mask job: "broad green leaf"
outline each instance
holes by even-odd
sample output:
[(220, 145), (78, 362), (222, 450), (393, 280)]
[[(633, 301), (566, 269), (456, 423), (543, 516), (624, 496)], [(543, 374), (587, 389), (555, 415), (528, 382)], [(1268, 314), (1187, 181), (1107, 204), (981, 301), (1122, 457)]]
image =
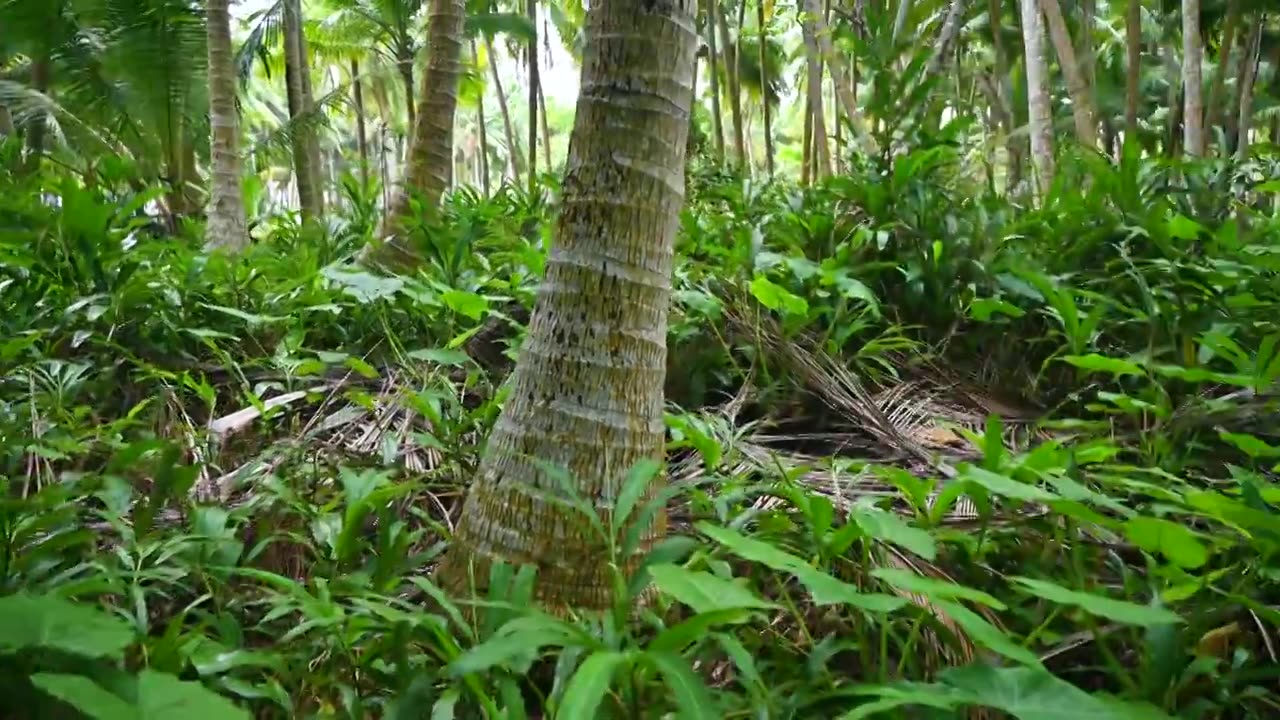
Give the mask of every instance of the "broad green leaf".
[(1025, 311), (1009, 302), (993, 298), (982, 298), (974, 300), (969, 306), (969, 315), (980, 322), (989, 322), (992, 315), (998, 313), (1017, 318), (1024, 316)]
[(1047, 503), (1059, 499), (1056, 495), (1036, 486), (1021, 482), (977, 466), (962, 464), (959, 469), (958, 479), (975, 483), (996, 495), (1029, 502)]
[(1168, 231), (1171, 237), (1184, 240), (1194, 240), (1198, 238), (1200, 232), (1206, 230), (1203, 226), (1191, 219), (1181, 214), (1174, 214), (1169, 218), (1167, 226)]
[(997, 610), (1006, 610), (1006, 605), (988, 593), (949, 581), (922, 576), (905, 569), (889, 567), (880, 567), (872, 570), (871, 575), (886, 582), (900, 590), (925, 596), (932, 600), (939, 599), (964, 599), (982, 604)]
[(1183, 525), (1162, 518), (1142, 517), (1133, 517), (1124, 524), (1124, 531), (1129, 540), (1147, 552), (1158, 552), (1174, 563), (1184, 568), (1194, 569), (1203, 566), (1208, 558), (1208, 551), (1195, 533)]
[(1146, 627), (1172, 623), (1181, 623), (1182, 619), (1176, 614), (1166, 609), (1138, 604), (1074, 590), (1047, 581), (1023, 577), (1013, 577), (1012, 580), (1030, 593), (1056, 603), (1076, 606), (1092, 614), (1122, 623)]
[(664, 628), (648, 645), (649, 650), (680, 652), (687, 646), (707, 637), (712, 630), (722, 626), (747, 622), (754, 617), (749, 609), (742, 608), (732, 608), (698, 613), (674, 625)]
[(137, 678), (136, 695), (140, 712), (137, 717), (146, 719), (167, 720), (174, 718), (185, 720), (223, 720), (250, 719), (249, 713), (197, 682), (180, 681), (176, 676), (144, 669)]
[(601, 703), (611, 684), (613, 677), (621, 666), (633, 659), (630, 653), (611, 651), (598, 651), (590, 656), (581, 664), (568, 682), (555, 717), (569, 720), (579, 718), (596, 718)]
[[(1135, 720), (1132, 706), (1088, 693), (1040, 668), (1022, 667), (997, 668), (986, 665), (971, 665), (946, 670), (940, 677), (943, 683), (967, 695), (969, 703), (998, 709), (1020, 720)], [(1159, 715), (1151, 716), (1144, 713), (1141, 718), (1166, 717)]]
[(123, 652), (134, 640), (134, 630), (122, 620), (95, 608), (75, 603), (53, 596), (33, 596), (23, 593), (0, 598), (0, 653), (9, 653), (33, 649), (51, 649), (83, 657), (121, 659)]
[(488, 309), (488, 302), (486, 298), (478, 294), (461, 290), (451, 289), (444, 292), (441, 296), (441, 300), (452, 310), (473, 320), (479, 320)]
[(447, 666), (454, 677), (471, 673), (482, 672), (492, 667), (534, 656), (546, 646), (562, 646), (568, 642), (570, 638), (564, 631), (551, 628), (531, 629), (516, 633), (496, 635), (477, 646), (470, 649)]
[(912, 526), (895, 513), (887, 512), (878, 508), (864, 506), (853, 508), (852, 515), (861, 529), (871, 537), (899, 546), (927, 560), (933, 560), (936, 556), (936, 545), (932, 536), (926, 531)]
[[(651, 651), (644, 654), (645, 660), (661, 674), (677, 709), (676, 716), (681, 720), (721, 720), (722, 715), (717, 711), (707, 687), (701, 678), (695, 674), (685, 659), (673, 653)], [(576, 716), (565, 716), (565, 720), (570, 720)]]
[(1273, 458), (1280, 457), (1280, 447), (1273, 446), (1250, 434), (1235, 433), (1219, 429), (1219, 436), (1239, 449), (1251, 458)]
[(408, 352), (407, 356), (412, 359), (425, 361), (446, 366), (463, 366), (471, 359), (463, 350), (436, 348), (434, 349), (421, 349)]
[(1017, 643), (1003, 631), (990, 623), (980, 615), (959, 603), (942, 600), (937, 600), (932, 603), (955, 623), (977, 644), (1005, 657), (1027, 666), (1041, 667), (1040, 660), (1034, 653)]
[(30, 683), (45, 693), (77, 709), (86, 716), (95, 720), (136, 720), (139, 716), (137, 709), (127, 701), (113, 694), (86, 677), (78, 675), (47, 673), (37, 673), (30, 676)]
[(782, 287), (774, 283), (762, 275), (757, 275), (750, 284), (751, 293), (762, 305), (769, 309), (783, 312), (784, 314), (802, 316), (808, 313), (808, 304), (805, 299), (794, 294)]
[(1064, 361), (1070, 364), (1083, 369), (1096, 372), (1104, 372), (1116, 377), (1127, 375), (1140, 376), (1144, 374), (1142, 367), (1132, 362), (1115, 358), (1105, 357), (1096, 353), (1091, 353), (1086, 355), (1070, 355), (1063, 357)]
[(692, 571), (674, 564), (651, 565), (649, 572), (654, 583), (660, 591), (674, 598), (699, 613), (738, 608), (769, 609), (778, 606), (761, 598), (746, 586), (704, 571)]
[(290, 320), (290, 318), (285, 316), (271, 316), (249, 313), (239, 309), (201, 302), (198, 305), (223, 314), (238, 318), (253, 326), (277, 323)]

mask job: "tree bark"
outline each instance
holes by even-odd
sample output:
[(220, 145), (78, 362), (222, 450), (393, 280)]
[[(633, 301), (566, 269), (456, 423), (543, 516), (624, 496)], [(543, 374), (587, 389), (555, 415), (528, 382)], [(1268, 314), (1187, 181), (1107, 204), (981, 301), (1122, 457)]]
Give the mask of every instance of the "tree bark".
[(774, 149), (772, 135), (772, 121), (769, 97), (769, 88), (770, 80), (767, 68), (767, 45), (768, 41), (767, 22), (765, 14), (765, 0), (757, 0), (758, 46), (758, 60), (760, 67), (761, 89), (763, 116), (763, 130), (765, 143), (766, 163), (767, 176), (772, 178), (774, 174)]
[[(739, 66), (737, 50), (731, 41), (727, 21), (724, 15), (720, 13), (719, 18), (720, 31), (727, 73), (729, 100), (734, 136), (735, 156), (738, 167), (744, 167), (746, 163), (745, 139), (741, 105), (741, 91), (738, 70)], [(747, 0), (737, 0), (741, 3)]]
[(1202, 41), (1200, 32), (1200, 0), (1182, 0), (1182, 18), (1183, 52), (1182, 73), (1184, 97), (1183, 127), (1184, 131), (1184, 153), (1198, 157), (1204, 156), (1206, 148), (1203, 126), (1204, 110), (1202, 94)]
[(316, 159), (312, 153), (312, 119), (308, 117), (307, 95), (304, 91), (304, 83), (309, 74), (304, 75), (303, 68), (307, 63), (302, 44), (302, 29), (300, 0), (285, 0), (283, 6), (283, 32), (285, 51), (286, 86), (289, 115), (293, 126), (291, 142), (295, 176), (304, 223), (318, 220), (322, 213), (321, 189), (318, 185), (318, 168), (313, 164)]
[(1128, 0), (1126, 15), (1126, 92), (1125, 129), (1126, 141), (1136, 141), (1138, 136), (1138, 115), (1141, 98), (1140, 80), (1141, 76), (1141, 34), (1142, 0)]
[(1235, 139), (1235, 153), (1237, 158), (1242, 160), (1247, 158), (1250, 144), (1249, 136), (1252, 126), (1254, 87), (1258, 69), (1263, 28), (1263, 22), (1258, 22), (1253, 28), (1244, 47), (1241, 59), (1243, 67), (1239, 84), (1239, 99), (1237, 115)]
[(988, 12), (994, 59), (994, 87), (1001, 117), (1004, 123), (1003, 129), (1006, 153), (1006, 184), (1009, 189), (1017, 188), (1022, 180), (1024, 152), (1023, 145), (1014, 132), (1018, 126), (1016, 113), (1014, 107), (1014, 99), (1008, 52), (1003, 39), (1003, 26), (1004, 8), (1002, 0), (988, 0)]
[(450, 182), (453, 158), (453, 135), (458, 83), (462, 72), (461, 53), (465, 6), (463, 0), (431, 0), (428, 22), (428, 61), (419, 95), (421, 99), (402, 183), (387, 214), (382, 234), (386, 241), (375, 251), (368, 251), (364, 257), (389, 268), (413, 267), (421, 260), (401, 233), (403, 222), (412, 212), (411, 200), (416, 194), (431, 210), (436, 207)]
[(1222, 125), (1225, 114), (1223, 106), (1227, 104), (1224, 97), (1225, 82), (1237, 33), (1241, 11), (1240, 0), (1228, 0), (1227, 13), (1223, 24), (1222, 37), (1217, 63), (1211, 80), (1203, 127), (1205, 131), (1211, 134), (1215, 126)]
[[(479, 157), (478, 169), (483, 192), (486, 198), (491, 195), (491, 184), (488, 161), (488, 146), (486, 120), (484, 109), (484, 93), (480, 92), (477, 103), (477, 123), (478, 127)], [(475, 41), (473, 38), (470, 43), (472, 62), (478, 76), (480, 71), (479, 64), (479, 57)]]
[[(510, 396), (489, 438), (480, 467), (437, 575), (446, 591), (468, 592), (472, 578), (481, 594), (495, 560), (537, 567), (537, 596), (550, 610), (609, 608), (614, 598), (611, 565), (616, 559), (624, 575), (633, 571), (639, 555), (614, 559), (585, 518), (555, 501), (563, 495), (541, 463), (564, 468), (579, 494), (599, 513), (609, 514), (627, 473), (637, 462), (662, 459), (664, 447), (663, 396), (673, 243), (684, 192), (683, 178), (695, 51), (694, 0), (614, 0), (589, 4), (581, 86), (556, 237), (522, 352), (513, 374)], [(641, 553), (666, 531), (665, 512), (641, 527)]]
[(1052, 120), (1044, 42), (1044, 29), (1038, 0), (1020, 0), (1020, 5), (1025, 57), (1031, 151), (1035, 173), (1037, 193), (1043, 196), (1052, 184), (1055, 169)]
[(206, 0), (207, 45), (211, 136), (211, 181), (205, 239), (207, 247), (235, 251), (242, 249), (248, 242), (245, 207), (242, 189), (242, 171), (239, 147), (239, 129), (236, 105), (236, 75), (234, 71), (228, 0)]
[(407, 125), (411, 133), (416, 126), (416, 84), (414, 74), (414, 56), (412, 52), (403, 48), (397, 52), (397, 68), (405, 95), (407, 119)]
[(1040, 5), (1047, 23), (1051, 40), (1067, 85), (1077, 137), (1081, 144), (1097, 150), (1098, 141), (1092, 90), (1087, 84), (1081, 71), (1072, 40), (1058, 0), (1040, 0)]
[(811, 138), (813, 152), (809, 152), (812, 179), (818, 180), (830, 174), (830, 151), (827, 138), (823, 109), (822, 82), (823, 73), (822, 62), (810, 23), (803, 23), (802, 28), (802, 37), (806, 49), (807, 63), (807, 76), (806, 80), (808, 117), (810, 132), (806, 135)]
[(537, 140), (538, 110), (537, 97), (540, 85), (538, 60), (537, 56), (538, 40), (536, 17), (536, 0), (525, 0), (528, 19), (533, 30), (533, 34), (527, 49), (527, 69), (529, 80), (529, 89), (527, 101), (528, 133), (528, 191), (531, 196), (535, 194), (537, 189)]
[(847, 81), (841, 57), (835, 50), (830, 37), (830, 33), (817, 0), (804, 0), (803, 10), (808, 16), (808, 22), (812, 23), (811, 30), (817, 42), (817, 46), (828, 67), (838, 90), (837, 95), (856, 138), (868, 155), (878, 154), (877, 146), (864, 127), (861, 116), (858, 112), (852, 84)]
[(945, 69), (946, 65), (952, 55), (952, 48), (958, 36), (965, 9), (965, 0), (951, 0), (943, 25), (939, 33), (939, 38), (933, 54), (926, 68), (926, 77), (932, 76)]
[(495, 55), (491, 39), (487, 35), (484, 40), (486, 47), (489, 68), (499, 103), (500, 114), (503, 120), (504, 138), (507, 144), (508, 166), (510, 177), (513, 182), (519, 182), (519, 174), (521, 170), (520, 153), (520, 147), (516, 140), (509, 107), (496, 65)]
[(707, 41), (709, 50), (708, 72), (709, 76), (712, 108), (712, 120), (714, 136), (716, 157), (718, 162), (723, 162), (725, 154), (725, 139), (721, 106), (719, 75), (720, 69), (720, 55), (718, 51), (717, 35), (719, 11), (719, 0), (707, 0), (708, 14), (706, 26)]
[[(46, 118), (44, 112), (36, 112), (27, 120), (26, 129), (26, 142), (28, 154), (25, 167), (29, 170), (38, 167), (45, 151)], [(49, 95), (52, 78), (52, 61), (47, 53), (42, 53), (39, 57), (33, 58), (31, 66), (31, 84), (33, 89), (42, 94)]]
[(545, 167), (549, 170), (551, 169), (551, 153), (550, 134), (545, 96), (544, 84), (540, 81), (538, 87), (539, 120), (540, 134)]
[(360, 163), (360, 174), (363, 185), (367, 188), (369, 183), (369, 162), (365, 107), (363, 93), (363, 87), (358, 60), (352, 59), (350, 63), (350, 68), (357, 125), (357, 138)]

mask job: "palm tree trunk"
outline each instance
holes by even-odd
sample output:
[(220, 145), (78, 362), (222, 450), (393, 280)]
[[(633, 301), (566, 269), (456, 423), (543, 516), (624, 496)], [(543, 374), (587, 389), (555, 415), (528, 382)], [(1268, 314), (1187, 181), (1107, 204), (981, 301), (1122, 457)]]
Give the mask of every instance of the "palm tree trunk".
[[(734, 134), (735, 157), (738, 167), (744, 167), (746, 162), (745, 137), (743, 127), (740, 80), (738, 71), (739, 67), (737, 50), (731, 42), (727, 20), (723, 14), (719, 14), (719, 23), (727, 74), (730, 110)], [(737, 0), (742, 4), (746, 0)]]
[(407, 117), (407, 125), (411, 133), (416, 126), (416, 84), (414, 74), (414, 56), (411, 50), (402, 47), (397, 53), (397, 69), (400, 76), (405, 98)]
[[(45, 151), (46, 118), (43, 112), (36, 112), (28, 119), (26, 129), (26, 142), (28, 153), (25, 167), (32, 169), (37, 168)], [(42, 94), (49, 94), (52, 77), (52, 60), (48, 54), (42, 54), (32, 60), (31, 69), (31, 85), (34, 90)]]
[(286, 86), (289, 114), (293, 128), (291, 142), (295, 173), (301, 211), (305, 222), (316, 220), (322, 215), (322, 204), (318, 184), (318, 168), (313, 166), (312, 144), (310, 140), (312, 119), (307, 116), (306, 96), (303, 89), (305, 76), (301, 70), (307, 62), (301, 42), (302, 28), (300, 4), (299, 0), (285, 0), (283, 7), (283, 27), (285, 54)]
[(720, 56), (717, 45), (718, 12), (719, 0), (707, 0), (707, 13), (706, 32), (709, 51), (708, 71), (710, 86), (712, 110), (712, 118), (715, 146), (716, 158), (718, 162), (723, 162), (725, 154), (725, 139), (721, 106), (719, 75), (720, 69)]
[(1259, 22), (1254, 25), (1241, 56), (1242, 69), (1239, 87), (1239, 98), (1235, 138), (1235, 152), (1238, 159), (1247, 159), (1250, 144), (1249, 136), (1252, 126), (1254, 87), (1259, 63), (1263, 26), (1263, 22)]
[(357, 139), (360, 162), (360, 173), (363, 186), (367, 188), (369, 183), (369, 162), (365, 107), (363, 95), (363, 87), (358, 60), (352, 59), (350, 63), (350, 68), (357, 125)]
[[(484, 109), (484, 93), (480, 92), (477, 102), (477, 116), (479, 151), (478, 172), (480, 176), (480, 181), (485, 197), (489, 197), (491, 193), (491, 185), (488, 161), (488, 146), (486, 120)], [(478, 76), (479, 70), (479, 58), (475, 40), (471, 38), (470, 47), (473, 65)]]
[(807, 72), (806, 84), (807, 90), (807, 104), (809, 116), (805, 119), (811, 129), (807, 136), (812, 138), (811, 173), (814, 180), (818, 180), (830, 174), (830, 150), (828, 145), (823, 108), (822, 85), (823, 71), (822, 62), (810, 23), (803, 23), (802, 28), (802, 37), (806, 50)]
[[(1096, 67), (1097, 61), (1094, 38), (1094, 28), (1096, 17), (1096, 0), (1081, 0), (1080, 4), (1081, 26), (1081, 33), (1077, 57), (1086, 87), (1092, 92), (1096, 92)], [(1095, 97), (1095, 102), (1094, 109), (1097, 110)]]
[(521, 169), (520, 156), (520, 148), (516, 140), (511, 119), (511, 115), (506, 95), (503, 88), (497, 68), (493, 46), (490, 38), (485, 35), (485, 42), (490, 72), (499, 104), (500, 113), (503, 119), (504, 137), (507, 147), (509, 173), (512, 181), (518, 182)]
[(965, 0), (951, 0), (943, 25), (939, 33), (939, 38), (933, 54), (926, 68), (926, 77), (932, 76), (943, 70), (952, 56), (952, 48), (959, 34), (965, 8)]
[(1183, 51), (1182, 76), (1185, 96), (1183, 117), (1184, 139), (1184, 153), (1198, 157), (1204, 156), (1206, 148), (1203, 126), (1204, 110), (1202, 94), (1202, 41), (1200, 31), (1200, 0), (1182, 0), (1182, 19)]
[(1044, 30), (1038, 0), (1020, 0), (1025, 61), (1031, 150), (1037, 191), (1040, 195), (1047, 193), (1052, 183), (1055, 169), (1052, 120), (1044, 42)]
[(988, 13), (994, 59), (994, 74), (996, 99), (1004, 125), (1003, 129), (1006, 154), (1006, 186), (1010, 189), (1017, 188), (1022, 182), (1024, 155), (1022, 140), (1014, 133), (1018, 126), (1017, 115), (1014, 106), (1014, 98), (1009, 56), (1003, 37), (1003, 25), (1004, 11), (1003, 0), (988, 0)]
[(547, 109), (546, 105), (544, 84), (540, 81), (538, 87), (539, 119), (539, 125), (541, 133), (542, 150), (544, 159), (544, 164), (549, 171), (551, 168), (551, 153), (550, 134)]
[(1136, 141), (1138, 136), (1138, 115), (1141, 96), (1140, 82), (1141, 72), (1141, 26), (1142, 0), (1128, 0), (1126, 15), (1126, 90), (1125, 129), (1126, 141)]
[(1221, 124), (1225, 115), (1223, 106), (1227, 104), (1224, 97), (1225, 81), (1233, 50), (1241, 13), (1240, 0), (1228, 0), (1227, 13), (1223, 24), (1222, 37), (1217, 63), (1211, 81), (1203, 126), (1205, 131), (1212, 134), (1213, 128)]
[(1167, 105), (1170, 111), (1166, 132), (1165, 155), (1171, 158), (1177, 156), (1182, 150), (1184, 110), (1183, 95), (1184, 88), (1182, 83), (1183, 71), (1174, 46), (1167, 42), (1162, 42), (1159, 47), (1165, 68), (1168, 88)]
[(772, 122), (769, 93), (770, 80), (767, 67), (767, 55), (768, 35), (767, 20), (765, 14), (765, 0), (757, 0), (758, 46), (758, 60), (760, 68), (763, 129), (765, 142), (766, 164), (767, 177), (773, 178), (774, 172), (774, 149), (772, 135)]
[[(807, 101), (804, 109), (802, 133), (802, 141), (801, 186), (809, 186), (811, 179), (812, 165), (814, 145), (813, 140), (813, 114), (811, 101)], [(806, 79), (806, 84), (810, 81), (811, 77)]]
[(527, 15), (533, 32), (527, 51), (527, 68), (529, 80), (529, 89), (527, 101), (528, 133), (528, 193), (533, 196), (537, 189), (537, 157), (538, 107), (537, 100), (540, 89), (538, 54), (538, 39), (536, 15), (536, 0), (526, 0)]
[(461, 53), (465, 5), (463, 0), (431, 0), (428, 23), (428, 60), (419, 94), (421, 98), (402, 183), (387, 214), (382, 234), (387, 240), (375, 251), (367, 251), (365, 258), (388, 267), (411, 267), (421, 260), (400, 233), (402, 223), (411, 213), (411, 199), (416, 195), (431, 208), (436, 207), (450, 183), (453, 158), (453, 133), (457, 99), (457, 87), (462, 72)]
[(1097, 148), (1098, 142), (1093, 99), (1091, 89), (1087, 84), (1081, 71), (1070, 34), (1058, 0), (1040, 0), (1040, 5), (1047, 23), (1051, 40), (1067, 85), (1077, 137), (1081, 144), (1093, 149)]
[(228, 0), (206, 0), (208, 69), (210, 109), (211, 182), (205, 239), (207, 247), (236, 251), (248, 244), (245, 207), (242, 189), (242, 171), (239, 147), (239, 130), (236, 103), (236, 75), (234, 71)]
[(837, 95), (853, 132), (867, 154), (874, 155), (878, 152), (874, 141), (866, 131), (857, 108), (852, 84), (847, 81), (841, 57), (835, 50), (830, 37), (830, 33), (817, 0), (804, 0), (803, 9), (811, 26), (811, 32), (817, 41), (817, 46), (828, 67), (838, 90)]
[(589, 4), (581, 86), (556, 236), (525, 343), (511, 381), (511, 393), (495, 426), (437, 575), (446, 591), (484, 592), (490, 566), (497, 561), (536, 566), (538, 599), (553, 612), (571, 608), (605, 609), (614, 601), (613, 562), (628, 576), (639, 558), (667, 529), (663, 510), (640, 527), (640, 547), (630, 556), (613, 558), (586, 518), (563, 505), (557, 479), (543, 467), (562, 467), (591, 508), (609, 514), (628, 471), (641, 461), (661, 461), (664, 452), (663, 389), (666, 367), (666, 337), (674, 238), (684, 194), (679, 178), (684, 168), (695, 47), (694, 0), (655, 3), (644, 0), (612, 0)]

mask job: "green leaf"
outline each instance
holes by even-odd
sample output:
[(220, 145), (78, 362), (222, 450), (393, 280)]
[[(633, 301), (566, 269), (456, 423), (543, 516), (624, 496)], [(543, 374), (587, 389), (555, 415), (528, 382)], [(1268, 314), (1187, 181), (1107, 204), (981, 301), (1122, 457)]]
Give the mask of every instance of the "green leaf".
[(1004, 632), (990, 623), (980, 615), (959, 603), (942, 600), (937, 600), (932, 603), (959, 626), (976, 643), (998, 654), (1022, 664), (1034, 667), (1041, 667), (1040, 659), (1031, 651), (1017, 643)]
[(899, 546), (927, 560), (934, 560), (936, 556), (936, 545), (934, 539), (927, 531), (911, 526), (898, 515), (875, 507), (854, 507), (852, 514), (860, 528), (871, 537)]
[(700, 640), (707, 638), (712, 630), (721, 626), (745, 623), (753, 618), (751, 610), (740, 608), (733, 608), (699, 613), (661, 631), (648, 645), (648, 650), (680, 652), (687, 646)]
[(579, 666), (567, 685), (555, 717), (567, 719), (596, 717), (600, 705), (611, 684), (613, 677), (621, 666), (633, 659), (630, 653), (611, 651), (600, 651), (591, 655)]
[(977, 466), (962, 464), (959, 468), (959, 479), (977, 484), (996, 495), (1029, 502), (1047, 503), (1059, 499), (1056, 495), (1036, 486), (1020, 482)]
[(1126, 537), (1137, 546), (1148, 552), (1158, 552), (1180, 567), (1192, 569), (1201, 567), (1208, 561), (1208, 550), (1200, 541), (1197, 535), (1183, 525), (1165, 519), (1146, 517), (1133, 517), (1125, 523), (1124, 530)]
[(552, 628), (527, 629), (517, 633), (499, 634), (472, 648), (449, 664), (449, 671), (455, 677), (472, 673), (481, 672), (517, 660), (522, 660), (538, 653), (543, 648), (549, 646), (563, 646), (569, 642), (570, 636), (563, 630)]
[(408, 352), (407, 356), (412, 359), (425, 361), (446, 366), (461, 366), (466, 364), (470, 359), (468, 355), (460, 350), (435, 348), (437, 349), (421, 349)]
[(1280, 447), (1273, 446), (1252, 435), (1219, 430), (1219, 435), (1223, 440), (1232, 444), (1253, 459), (1280, 457)]
[(136, 720), (138, 716), (137, 709), (127, 701), (111, 693), (86, 677), (78, 675), (47, 673), (37, 673), (30, 676), (30, 683), (48, 695), (74, 707), (88, 717), (97, 720)]
[(794, 294), (771, 281), (763, 275), (757, 275), (750, 284), (750, 290), (753, 296), (764, 306), (769, 309), (782, 312), (788, 315), (805, 316), (808, 312), (808, 304), (805, 299)]
[(1008, 315), (1015, 318), (1025, 316), (1025, 311), (1009, 302), (993, 298), (982, 298), (974, 300), (969, 306), (969, 315), (979, 322), (989, 322), (992, 315), (998, 313)]
[(939, 676), (943, 683), (967, 695), (969, 703), (998, 709), (1020, 720), (1128, 720), (1167, 717), (1160, 714), (1152, 715), (1145, 713), (1135, 716), (1133, 706), (1088, 693), (1040, 668), (1020, 667), (995, 668), (983, 664), (949, 669)]
[(177, 717), (187, 720), (248, 720), (250, 716), (248, 712), (197, 682), (183, 682), (175, 676), (144, 669), (133, 681), (133, 704), (100, 687), (90, 680), (81, 676), (41, 673), (31, 676), (32, 683), (45, 692), (75, 707), (91, 717), (100, 720), (167, 720)]
[(199, 305), (223, 314), (238, 318), (244, 321), (251, 326), (277, 323), (291, 320), (286, 316), (269, 316), (249, 313), (238, 309), (201, 302)]
[(1057, 603), (1076, 606), (1092, 614), (1122, 623), (1146, 627), (1183, 622), (1178, 615), (1162, 608), (1147, 606), (1074, 590), (1047, 581), (1023, 577), (1010, 578), (1032, 594)]
[(716, 576), (704, 571), (692, 571), (674, 564), (662, 564), (649, 567), (649, 572), (654, 583), (660, 591), (674, 598), (699, 613), (730, 609), (770, 609), (778, 606), (759, 597), (744, 585)]
[(0, 598), (0, 654), (39, 648), (56, 650), (81, 657), (122, 659), (124, 650), (134, 641), (134, 630), (123, 620), (92, 607), (73, 603), (54, 596), (33, 596), (22, 593)]
[(486, 298), (475, 293), (454, 289), (449, 289), (442, 294), (441, 299), (450, 309), (473, 320), (479, 320), (488, 309), (488, 302)]
[[(701, 678), (694, 673), (686, 661), (675, 653), (649, 651), (643, 656), (663, 677), (677, 708), (677, 717), (683, 720), (720, 720), (722, 716), (717, 710), (708, 690)], [(591, 716), (565, 716), (566, 720)]]
[(1105, 357), (1096, 353), (1091, 353), (1086, 355), (1070, 355), (1063, 357), (1064, 361), (1070, 364), (1083, 369), (1096, 372), (1104, 372), (1117, 377), (1127, 375), (1140, 376), (1144, 374), (1143, 369), (1135, 363), (1121, 359)]
[(1181, 214), (1175, 214), (1168, 219), (1167, 228), (1170, 236), (1174, 238), (1185, 240), (1195, 240), (1205, 228), (1201, 225), (1193, 220)]
[(704, 521), (697, 524), (699, 530), (739, 556), (777, 570), (790, 573), (810, 591), (813, 601), (819, 605), (846, 603), (869, 612), (882, 613), (892, 612), (906, 604), (904, 598), (876, 593), (863, 593), (853, 586), (814, 568), (801, 559), (772, 545), (743, 535), (731, 529), (715, 525)]
[(925, 596), (932, 600), (941, 599), (966, 599), (999, 610), (1006, 610), (1006, 605), (988, 593), (949, 581), (922, 576), (905, 569), (889, 567), (880, 567), (872, 570), (870, 575), (904, 591)]

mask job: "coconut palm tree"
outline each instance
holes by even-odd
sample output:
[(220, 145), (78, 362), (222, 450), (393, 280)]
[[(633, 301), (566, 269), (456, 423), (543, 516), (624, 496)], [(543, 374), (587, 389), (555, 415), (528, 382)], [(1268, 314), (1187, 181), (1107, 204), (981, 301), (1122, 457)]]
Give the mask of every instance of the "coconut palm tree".
[[(552, 608), (607, 606), (612, 599), (611, 557), (586, 520), (557, 503), (558, 484), (542, 463), (563, 467), (595, 508), (607, 509), (617, 496), (624, 474), (639, 461), (660, 458), (664, 449), (663, 394), (673, 243), (683, 196), (683, 172), (691, 102), (696, 43), (693, 0), (654, 3), (643, 0), (614, 0), (589, 5), (580, 94), (571, 139), (556, 237), (522, 352), (512, 378), (511, 394), (494, 429), (438, 576), (447, 587), (463, 591), (473, 578), (483, 584), (494, 561), (534, 564), (539, 569), (538, 594)], [(662, 533), (666, 523), (660, 516), (643, 530), (644, 546)]]
[(236, 105), (236, 81), (233, 60), (228, 0), (206, 0), (211, 139), (211, 189), (207, 213), (206, 242), (209, 247), (237, 250), (246, 245), (248, 240), (242, 185), (242, 169), (239, 148), (239, 126)]

